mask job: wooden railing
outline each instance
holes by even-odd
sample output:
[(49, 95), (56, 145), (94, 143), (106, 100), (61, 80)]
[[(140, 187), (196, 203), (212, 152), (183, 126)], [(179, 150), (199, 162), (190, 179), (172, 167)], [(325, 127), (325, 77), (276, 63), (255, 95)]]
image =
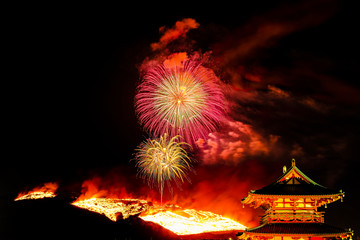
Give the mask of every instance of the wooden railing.
[(263, 223), (268, 222), (268, 223), (279, 222), (295, 222), (299, 223), (304, 222), (311, 222), (324, 223), (324, 212), (319, 212), (309, 213), (301, 212), (303, 213), (296, 212), (290, 213), (292, 212), (286, 213), (275, 213), (271, 211), (269, 212), (268, 212), (263, 216), (262, 221)]

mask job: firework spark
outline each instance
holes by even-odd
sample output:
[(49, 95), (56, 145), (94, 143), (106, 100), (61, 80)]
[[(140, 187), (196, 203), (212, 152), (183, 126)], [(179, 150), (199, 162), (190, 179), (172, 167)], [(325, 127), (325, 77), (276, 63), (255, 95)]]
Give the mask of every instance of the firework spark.
[(142, 83), (138, 87), (138, 91), (136, 95), (136, 109), (139, 120), (146, 130), (155, 136), (159, 136), (167, 132), (172, 137), (178, 135), (184, 137), (185, 141), (191, 144), (195, 143), (198, 138), (206, 138), (207, 134), (215, 130), (224, 112), (224, 97), (218, 83), (218, 79), (211, 69), (203, 67), (200, 60), (187, 59), (175, 65), (160, 64), (145, 71)]
[(161, 204), (162, 202), (164, 183), (167, 182), (169, 187), (171, 187), (170, 183), (173, 179), (178, 186), (185, 179), (189, 180), (186, 174), (187, 171), (191, 170), (191, 161), (187, 154), (186, 150), (182, 146), (187, 144), (184, 142), (177, 142), (180, 136), (176, 136), (168, 140), (168, 136), (166, 133), (157, 140), (153, 140), (149, 139), (141, 144), (140, 145), (135, 156), (136, 164), (138, 168), (138, 175), (145, 180), (147, 180), (150, 186), (157, 184), (159, 188), (161, 196)]

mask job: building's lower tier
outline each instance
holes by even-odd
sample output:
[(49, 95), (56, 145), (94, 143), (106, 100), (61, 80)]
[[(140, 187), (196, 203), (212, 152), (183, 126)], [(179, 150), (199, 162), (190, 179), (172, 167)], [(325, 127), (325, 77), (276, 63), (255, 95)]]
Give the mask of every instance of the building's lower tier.
[(351, 239), (353, 232), (349, 229), (345, 229), (329, 225), (322, 223), (268, 223), (257, 227), (245, 230), (244, 232), (239, 234), (238, 239), (253, 240), (292, 240), (290, 239), (299, 240), (309, 240), (332, 239)]

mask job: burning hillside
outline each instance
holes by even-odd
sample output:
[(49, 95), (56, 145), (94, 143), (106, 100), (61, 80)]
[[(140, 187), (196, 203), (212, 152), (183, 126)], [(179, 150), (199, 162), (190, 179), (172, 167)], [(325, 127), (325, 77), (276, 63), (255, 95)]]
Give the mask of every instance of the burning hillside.
[[(170, 231), (176, 235), (181, 236), (208, 233), (217, 233), (229, 231), (241, 231), (245, 229), (245, 226), (231, 219), (209, 211), (204, 211), (200, 210), (183, 208), (177, 205), (171, 204), (160, 205), (155, 201), (133, 198), (129, 194), (125, 194), (125, 190), (119, 194), (127, 197), (125, 198), (115, 198), (116, 193), (111, 193), (110, 191), (102, 190), (96, 185), (97, 177), (95, 182), (89, 180), (84, 182), (82, 194), (71, 204), (79, 208), (98, 213), (105, 216), (114, 222), (128, 218), (132, 216), (137, 216), (145, 222), (152, 223)], [(37, 199), (47, 197), (56, 197), (55, 192), (58, 186), (57, 184), (52, 184), (46, 183), (43, 187), (39, 187), (32, 190), (25, 194), (21, 194), (15, 201), (26, 199)]]
[(151, 211), (140, 215), (141, 219), (159, 224), (165, 228), (170, 230), (178, 235), (188, 235), (211, 232), (218, 232), (234, 230), (244, 230), (246, 227), (243, 225), (230, 219), (214, 213), (206, 211), (202, 211), (193, 209), (184, 209), (177, 206), (171, 207), (166, 207), (156, 211), (155, 212)]
[(154, 205), (149, 201), (138, 199), (125, 199), (103, 198), (93, 198), (89, 199), (76, 201), (72, 204), (78, 207), (104, 215), (115, 222), (119, 219), (125, 219), (131, 216), (140, 215), (139, 217), (146, 222), (153, 222), (173, 232), (178, 235), (186, 235), (213, 232), (217, 232), (235, 230), (245, 230), (245, 226), (233, 220), (211, 212), (192, 209), (185, 209), (175, 205), (166, 205), (162, 206), (158, 205)]
[(58, 188), (58, 184), (56, 183), (48, 182), (50, 183), (45, 183), (41, 186), (36, 187), (29, 191), (20, 193), (18, 195), (14, 201), (24, 200), (29, 199), (38, 199), (49, 198), (53, 198), (56, 196), (55, 192), (56, 192)]
[(145, 200), (135, 199), (125, 199), (103, 198), (93, 198), (89, 199), (76, 201), (72, 204), (78, 207), (104, 215), (113, 221), (117, 221), (120, 215), (120, 219), (125, 219), (131, 216), (137, 215), (144, 211), (148, 210), (150, 207), (149, 202)]

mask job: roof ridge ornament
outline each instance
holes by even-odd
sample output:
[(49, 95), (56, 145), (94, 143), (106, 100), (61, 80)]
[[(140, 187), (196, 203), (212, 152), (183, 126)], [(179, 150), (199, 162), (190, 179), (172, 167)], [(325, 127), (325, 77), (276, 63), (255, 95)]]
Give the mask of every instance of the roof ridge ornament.
[(292, 158), (292, 167), (295, 167), (295, 158)]

